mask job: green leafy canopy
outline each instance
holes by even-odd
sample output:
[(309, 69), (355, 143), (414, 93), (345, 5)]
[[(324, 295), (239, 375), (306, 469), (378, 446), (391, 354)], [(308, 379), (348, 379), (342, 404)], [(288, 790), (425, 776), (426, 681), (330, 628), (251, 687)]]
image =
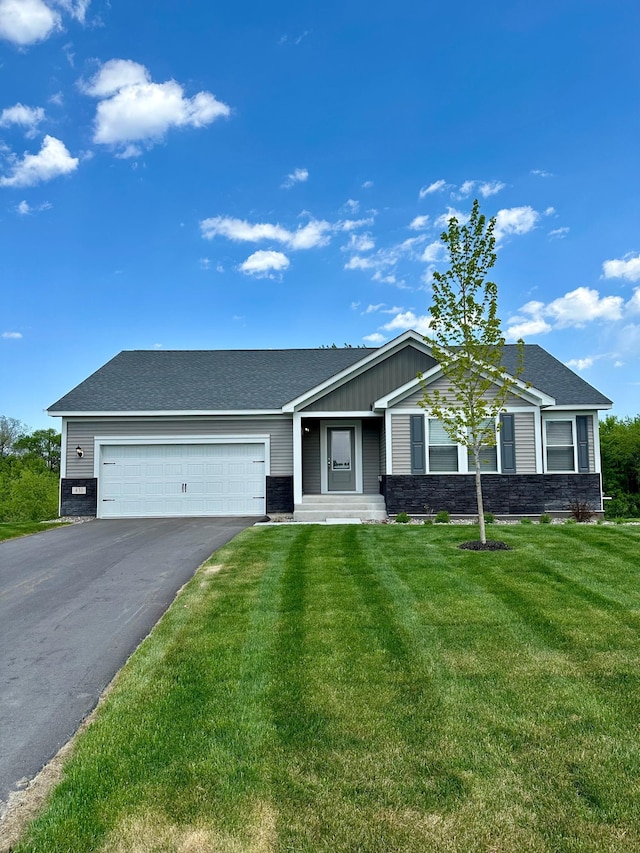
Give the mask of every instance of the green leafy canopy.
[(449, 253), (450, 264), (445, 272), (434, 271), (432, 303), (429, 310), (431, 316), (430, 333), (424, 336), (449, 383), (445, 391), (431, 388), (422, 381), (423, 398), (421, 405), (439, 419), (452, 440), (475, 451), (484, 446), (493, 446), (496, 440), (494, 424), (496, 416), (504, 409), (510, 393), (523, 369), (523, 344), (520, 340), (518, 366), (514, 376), (508, 375), (502, 365), (504, 339), (498, 314), (498, 287), (486, 276), (497, 260), (494, 234), (496, 219), (492, 218), (487, 221), (475, 199), (468, 224), (461, 225), (455, 216), (449, 220), (448, 229), (440, 236)]

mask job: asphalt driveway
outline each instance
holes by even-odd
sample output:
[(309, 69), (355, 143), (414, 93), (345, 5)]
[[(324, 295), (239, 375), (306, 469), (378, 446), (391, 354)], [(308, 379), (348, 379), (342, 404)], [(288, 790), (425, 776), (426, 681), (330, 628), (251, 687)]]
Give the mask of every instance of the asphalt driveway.
[(0, 543), (0, 815), (10, 792), (31, 779), (72, 735), (85, 716), (94, 708), (103, 689), (167, 608), (180, 588), (211, 553), (257, 519), (253, 518), (105, 520), (58, 528), (20, 539)]

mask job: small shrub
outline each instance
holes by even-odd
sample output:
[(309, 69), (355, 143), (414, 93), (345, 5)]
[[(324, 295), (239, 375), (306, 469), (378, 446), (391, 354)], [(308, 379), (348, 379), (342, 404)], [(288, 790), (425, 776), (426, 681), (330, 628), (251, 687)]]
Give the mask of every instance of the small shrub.
[(448, 524), (450, 521), (450, 516), (449, 512), (445, 510), (440, 510), (442, 511), (437, 512), (434, 519), (435, 523), (440, 524)]
[(405, 512), (401, 512), (396, 515), (395, 522), (401, 524), (406, 524), (410, 522), (410, 516)]
[(550, 515), (547, 513), (543, 513), (539, 518), (539, 523), (542, 524), (550, 524), (552, 520)]
[(433, 519), (429, 517), (428, 517), (424, 519), (424, 524), (427, 525), (433, 525)]
[(495, 522), (495, 518), (494, 514), (490, 512), (486, 512), (484, 515), (485, 524), (492, 524)]
[(565, 524), (568, 525), (574, 525), (578, 523), (576, 519), (572, 517), (566, 519)]
[(533, 523), (532, 519), (528, 518), (523, 518), (520, 520), (520, 524), (525, 525), (532, 525)]
[(571, 514), (571, 518), (577, 522), (584, 523), (590, 521), (595, 514), (592, 507), (588, 501), (577, 499), (570, 501), (569, 510)]

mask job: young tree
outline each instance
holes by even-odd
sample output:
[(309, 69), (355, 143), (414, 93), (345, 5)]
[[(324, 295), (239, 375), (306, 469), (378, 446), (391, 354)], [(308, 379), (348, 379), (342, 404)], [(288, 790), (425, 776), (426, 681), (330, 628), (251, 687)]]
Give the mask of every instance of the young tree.
[(15, 442), (23, 435), (27, 432), (27, 428), (20, 420), (10, 417), (3, 416), (0, 416), (0, 458), (9, 456), (14, 453)]
[(496, 420), (499, 413), (504, 410), (508, 396), (523, 368), (523, 342), (519, 341), (518, 366), (514, 376), (508, 375), (502, 365), (504, 342), (497, 311), (497, 285), (485, 277), (496, 261), (494, 229), (495, 219), (486, 220), (475, 199), (468, 224), (461, 226), (455, 216), (449, 220), (448, 229), (440, 236), (449, 253), (449, 268), (444, 272), (433, 272), (433, 295), (430, 309), (430, 334), (424, 336), (449, 383), (446, 391), (432, 390), (424, 382), (422, 406), (440, 420), (446, 433), (453, 441), (466, 447), (474, 459), (478, 517), (482, 544), (486, 544), (481, 465), (484, 448), (496, 446), (499, 424)]

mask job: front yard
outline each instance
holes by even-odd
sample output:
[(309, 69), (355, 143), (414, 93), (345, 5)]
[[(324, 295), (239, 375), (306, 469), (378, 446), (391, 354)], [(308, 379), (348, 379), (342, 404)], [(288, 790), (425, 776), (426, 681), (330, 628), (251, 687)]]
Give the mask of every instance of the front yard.
[(456, 547), (470, 535), (469, 527), (371, 526), (286, 526), (247, 530), (203, 567), (122, 672), (92, 726), (81, 736), (63, 782), (19, 849), (23, 853), (67, 851), (106, 853), (332, 851), (371, 853), (443, 851), (549, 851), (628, 851), (640, 848), (640, 583), (640, 529), (573, 525), (499, 527), (499, 534), (514, 551), (472, 554)]

